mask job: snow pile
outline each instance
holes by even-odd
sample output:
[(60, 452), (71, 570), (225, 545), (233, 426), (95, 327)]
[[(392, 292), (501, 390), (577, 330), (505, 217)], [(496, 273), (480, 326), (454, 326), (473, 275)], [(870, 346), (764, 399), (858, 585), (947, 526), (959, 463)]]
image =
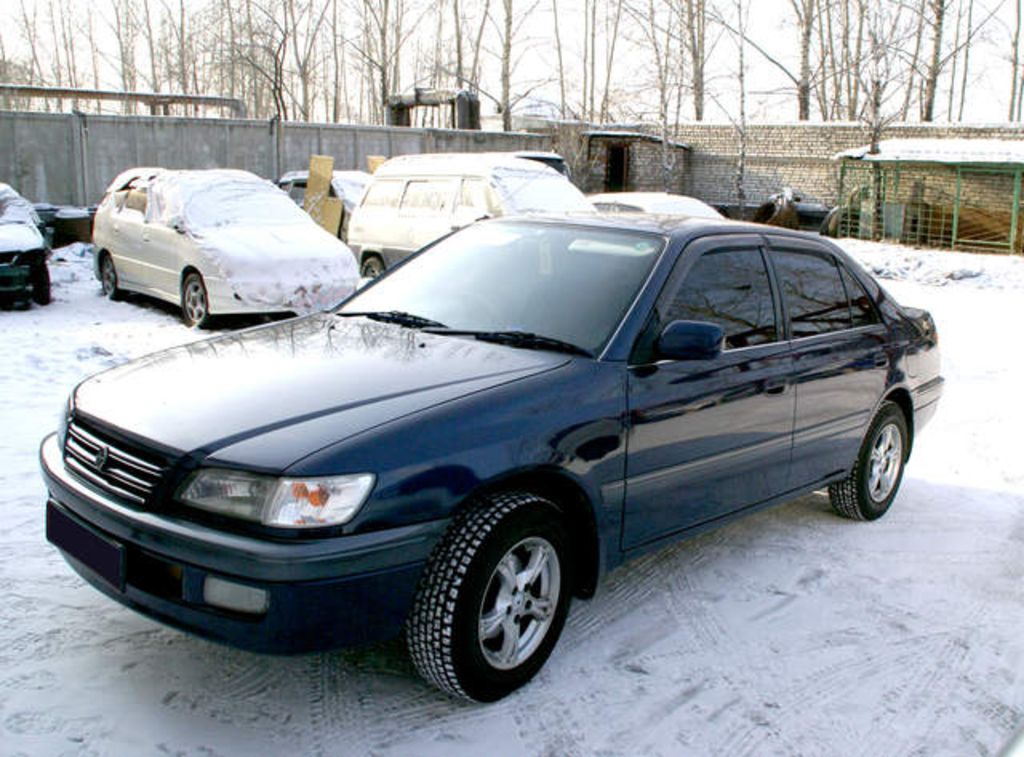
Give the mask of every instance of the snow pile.
[(182, 230), (199, 248), (240, 299), (254, 305), (305, 313), (330, 307), (353, 291), (358, 280), (356, 260), (346, 245), (320, 227), (281, 190), (271, 183), (247, 172), (234, 170), (210, 170), (206, 171), (164, 171), (150, 183), (147, 220)]
[(1024, 289), (1024, 257), (1007, 255), (957, 252), (945, 250), (907, 248), (901, 245), (852, 239), (833, 240), (855, 258), (869, 271), (879, 279), (914, 282), (930, 286), (944, 286), (954, 283), (977, 288)]

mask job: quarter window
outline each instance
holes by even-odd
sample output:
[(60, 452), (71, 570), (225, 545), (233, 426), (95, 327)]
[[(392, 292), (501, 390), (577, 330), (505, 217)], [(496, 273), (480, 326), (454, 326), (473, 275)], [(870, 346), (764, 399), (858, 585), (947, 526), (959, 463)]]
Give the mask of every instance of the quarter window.
[(787, 251), (778, 251), (772, 254), (776, 272), (783, 294), (791, 326), (793, 339), (852, 328), (852, 323), (847, 295), (836, 264), (832, 259), (812, 254)]
[(689, 272), (667, 308), (666, 321), (683, 320), (710, 322), (721, 326), (725, 333), (725, 345), (726, 349), (745, 347), (774, 342), (777, 337), (774, 308), (769, 280), (762, 255), (758, 249), (740, 249), (705, 253)]
[(877, 313), (869, 297), (862, 284), (845, 268), (841, 266), (840, 268), (843, 281), (849, 298), (853, 327), (869, 326), (880, 322)]

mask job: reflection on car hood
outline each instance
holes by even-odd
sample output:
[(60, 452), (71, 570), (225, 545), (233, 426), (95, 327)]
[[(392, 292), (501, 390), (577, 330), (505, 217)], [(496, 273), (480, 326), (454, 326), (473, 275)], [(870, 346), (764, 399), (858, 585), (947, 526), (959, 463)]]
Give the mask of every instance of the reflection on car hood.
[(320, 314), (183, 346), (150, 355), (93, 377), (77, 388), (75, 411), (177, 451), (209, 453), (263, 434), (275, 439), (245, 460), (228, 460), (263, 468), (281, 468), (321, 448), (387, 422), (441, 403), (564, 364), (568, 358), (559, 354), (522, 350), (455, 337), (427, 334), (391, 324)]

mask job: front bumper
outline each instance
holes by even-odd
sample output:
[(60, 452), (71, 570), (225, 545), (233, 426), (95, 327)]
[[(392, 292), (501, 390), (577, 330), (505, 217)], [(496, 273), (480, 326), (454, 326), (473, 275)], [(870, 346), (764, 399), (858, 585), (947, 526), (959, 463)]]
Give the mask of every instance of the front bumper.
[[(170, 625), (238, 647), (262, 652), (291, 653), (330, 649), (393, 637), (400, 632), (425, 562), (448, 522), (438, 521), (376, 532), (321, 539), (272, 540), (225, 532), (165, 514), (137, 510), (71, 477), (65, 468), (55, 434), (44, 439), (40, 452), (41, 467), (49, 491), (47, 537), (56, 544), (71, 566), (92, 585), (116, 601)], [(209, 576), (265, 591), (268, 599), (265, 613), (244, 613), (221, 609), (204, 601), (203, 586)]]

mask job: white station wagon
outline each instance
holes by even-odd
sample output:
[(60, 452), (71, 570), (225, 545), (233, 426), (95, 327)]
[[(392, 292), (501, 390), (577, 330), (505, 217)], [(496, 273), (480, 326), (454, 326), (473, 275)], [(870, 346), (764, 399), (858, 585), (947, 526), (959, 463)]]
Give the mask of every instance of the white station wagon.
[(253, 174), (237, 170), (173, 170), (138, 168), (121, 173), (110, 185), (96, 213), (93, 235), (96, 274), (105, 295), (113, 299), (128, 290), (180, 305), (185, 324), (204, 328), (215, 315), (290, 312), (305, 313), (332, 306), (352, 292), (358, 280), (354, 256), (342, 242), (322, 229), (279, 188)]

